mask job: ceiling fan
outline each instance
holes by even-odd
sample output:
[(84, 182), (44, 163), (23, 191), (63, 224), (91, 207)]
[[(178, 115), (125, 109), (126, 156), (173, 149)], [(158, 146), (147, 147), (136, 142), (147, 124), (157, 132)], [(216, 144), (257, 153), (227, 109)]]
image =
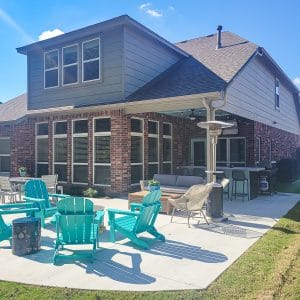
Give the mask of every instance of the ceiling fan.
[(199, 116), (201, 115), (195, 113), (195, 109), (191, 109), (191, 112), (188, 116), (188, 118), (192, 121), (196, 121), (198, 122), (204, 120), (202, 119), (206, 117), (203, 116)]

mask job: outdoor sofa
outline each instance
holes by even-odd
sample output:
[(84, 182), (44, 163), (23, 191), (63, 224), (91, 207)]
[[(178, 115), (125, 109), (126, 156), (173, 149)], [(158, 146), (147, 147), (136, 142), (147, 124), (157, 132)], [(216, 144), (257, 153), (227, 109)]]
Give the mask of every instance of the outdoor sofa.
[[(184, 194), (190, 187), (194, 185), (205, 184), (206, 182), (202, 177), (198, 176), (187, 176), (177, 175), (159, 174), (155, 174), (153, 178), (154, 179), (160, 182), (160, 190), (163, 192), (169, 193)], [(140, 182), (141, 190), (148, 190), (148, 180), (143, 180), (141, 181)]]

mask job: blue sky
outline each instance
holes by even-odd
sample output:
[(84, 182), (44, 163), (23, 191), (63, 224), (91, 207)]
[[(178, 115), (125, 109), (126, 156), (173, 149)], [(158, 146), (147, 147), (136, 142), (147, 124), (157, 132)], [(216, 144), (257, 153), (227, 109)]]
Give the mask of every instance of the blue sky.
[(300, 42), (300, 1), (296, 0), (275, 1), (269, 0), (254, 0), (250, 1), (232, 0), (200, 0), (146, 1), (124, 0), (63, 0), (59, 1), (53, 0), (30, 0), (26, 1), (14, 0), (0, 0), (0, 35), (1, 39), (0, 54), (0, 101), (6, 101), (26, 91), (26, 57), (17, 53), (15, 48), (38, 40), (41, 34), (48, 35), (55, 29), (66, 32), (99, 22), (123, 14), (127, 14), (170, 41), (174, 42), (214, 33), (217, 25), (223, 25), (224, 30), (232, 31), (264, 47), (284, 70), (290, 78), (300, 85), (300, 60), (299, 56)]

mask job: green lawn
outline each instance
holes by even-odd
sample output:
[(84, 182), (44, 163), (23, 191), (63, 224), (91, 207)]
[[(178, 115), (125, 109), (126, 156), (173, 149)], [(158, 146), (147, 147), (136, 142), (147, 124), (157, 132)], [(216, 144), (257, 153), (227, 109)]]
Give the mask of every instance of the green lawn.
[(0, 281), (0, 299), (94, 299), (124, 299), (128, 300), (133, 299), (300, 299), (300, 205), (300, 201), (298, 204), (240, 258), (229, 268), (206, 290), (197, 291), (193, 290), (188, 291), (168, 292), (133, 292), (87, 291), (62, 288), (47, 288)]

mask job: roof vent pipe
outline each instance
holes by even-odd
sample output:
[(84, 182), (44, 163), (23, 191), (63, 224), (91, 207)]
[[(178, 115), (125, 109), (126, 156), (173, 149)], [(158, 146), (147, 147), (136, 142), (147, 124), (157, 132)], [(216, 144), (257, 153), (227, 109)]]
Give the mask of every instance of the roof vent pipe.
[(217, 34), (217, 44), (216, 49), (220, 49), (222, 46), (221, 39), (222, 27), (220, 24), (217, 28), (218, 33)]

